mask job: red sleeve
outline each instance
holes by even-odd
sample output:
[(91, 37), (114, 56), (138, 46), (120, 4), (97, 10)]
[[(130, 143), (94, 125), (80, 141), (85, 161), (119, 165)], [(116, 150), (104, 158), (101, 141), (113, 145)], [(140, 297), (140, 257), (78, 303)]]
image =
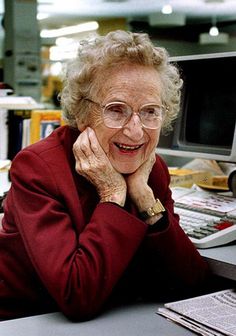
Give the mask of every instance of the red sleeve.
[[(64, 314), (71, 318), (78, 319), (88, 318), (98, 311), (111, 292), (114, 286), (129, 263), (145, 236), (147, 228), (146, 224), (116, 205), (108, 203), (98, 204), (94, 211), (89, 223), (82, 229), (83, 218), (78, 217), (78, 222), (72, 221), (73, 216), (66, 207), (57, 183), (55, 174), (45, 161), (37, 155), (29, 151), (25, 150), (16, 158), (11, 170), (12, 186), (10, 196), (14, 205), (14, 219), (16, 223), (29, 257), (38, 275), (50, 294), (55, 300)], [(62, 168), (62, 179), (61, 184), (65, 186), (65, 192), (69, 193), (68, 198), (72, 198), (70, 203), (75, 203), (76, 199), (66, 171)], [(81, 234), (74, 228), (80, 228)], [(78, 213), (80, 204), (72, 206), (78, 206)]]
[(147, 247), (150, 249), (150, 253), (155, 253), (163, 261), (173, 278), (180, 283), (187, 286), (192, 287), (199, 285), (207, 279), (209, 271), (208, 266), (195, 247), (179, 225), (179, 216), (174, 213), (174, 204), (169, 186), (170, 178), (167, 167), (163, 160), (159, 157), (158, 157), (150, 178), (150, 183), (154, 191), (156, 197), (159, 197), (163, 204), (166, 210), (164, 221), (165, 221), (164, 230), (160, 230), (148, 234), (146, 240)]

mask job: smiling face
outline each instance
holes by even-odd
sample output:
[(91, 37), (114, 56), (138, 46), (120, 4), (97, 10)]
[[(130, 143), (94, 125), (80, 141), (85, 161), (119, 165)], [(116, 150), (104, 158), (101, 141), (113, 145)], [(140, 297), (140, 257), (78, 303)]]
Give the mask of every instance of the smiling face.
[[(123, 174), (130, 174), (137, 170), (148, 158), (158, 142), (160, 133), (161, 126), (157, 129), (148, 129), (143, 127), (137, 114), (133, 114), (129, 121), (121, 129), (109, 128), (104, 125), (102, 117), (102, 108), (95, 104), (91, 104), (92, 109), (89, 120), (89, 126), (94, 129), (99, 142), (109, 159), (114, 168), (119, 172)], [(101, 75), (98, 80), (101, 85), (101, 89), (96, 97), (91, 97), (103, 106), (111, 102), (124, 102), (130, 106), (134, 112), (138, 112), (142, 105), (152, 103), (161, 104), (161, 82), (158, 74), (156, 70), (150, 67), (138, 65), (132, 65), (128, 64), (113, 68)]]

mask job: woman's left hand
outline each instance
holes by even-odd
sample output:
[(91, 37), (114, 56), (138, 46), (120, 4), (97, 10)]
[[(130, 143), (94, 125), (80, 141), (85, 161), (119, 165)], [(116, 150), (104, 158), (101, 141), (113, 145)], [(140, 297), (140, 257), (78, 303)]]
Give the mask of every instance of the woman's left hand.
[(156, 160), (155, 148), (147, 160), (132, 174), (131, 174), (126, 177), (127, 189), (129, 195), (139, 210), (139, 211), (143, 211), (151, 206), (155, 203), (155, 198), (152, 190), (148, 184), (148, 181), (150, 173)]

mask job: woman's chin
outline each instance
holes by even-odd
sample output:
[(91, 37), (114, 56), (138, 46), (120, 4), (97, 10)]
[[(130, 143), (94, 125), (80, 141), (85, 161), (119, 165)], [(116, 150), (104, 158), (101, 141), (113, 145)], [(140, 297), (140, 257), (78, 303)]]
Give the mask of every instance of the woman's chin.
[(113, 164), (113, 166), (116, 170), (117, 171), (121, 174), (126, 175), (134, 173), (139, 167), (140, 165), (136, 166), (138, 165), (131, 165), (117, 164)]

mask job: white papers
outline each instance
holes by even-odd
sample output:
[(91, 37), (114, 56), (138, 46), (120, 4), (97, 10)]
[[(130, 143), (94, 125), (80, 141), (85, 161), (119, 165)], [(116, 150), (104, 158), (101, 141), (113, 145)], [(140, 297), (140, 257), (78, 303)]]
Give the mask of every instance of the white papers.
[(9, 190), (11, 185), (11, 182), (9, 180), (9, 176), (7, 171), (1, 171), (0, 169), (0, 196), (4, 196), (2, 195)]
[(172, 187), (171, 189), (172, 193), (172, 197), (175, 202), (181, 198), (182, 197), (191, 193), (195, 192), (195, 189), (191, 188), (182, 187), (176, 186), (177, 187)]
[(11, 162), (10, 160), (1, 160), (0, 158), (0, 195), (1, 197), (4, 193), (5, 192), (9, 190), (11, 183), (10, 184), (8, 172), (10, 168)]
[(211, 329), (204, 326), (199, 323), (196, 322), (188, 319), (183, 316), (180, 315), (165, 308), (159, 308), (158, 313), (163, 316), (168, 318), (168, 319), (189, 329), (201, 335), (206, 336), (222, 336), (223, 334), (216, 331), (212, 331)]
[(159, 308), (158, 313), (166, 317), (171, 320), (205, 336), (213, 335), (217, 336), (221, 335), (236, 336), (236, 291), (233, 289), (226, 290), (197, 297), (165, 304), (163, 308)]
[(181, 191), (179, 188), (175, 193), (175, 188), (172, 189), (172, 194), (175, 201), (175, 206), (177, 206), (193, 210), (211, 214), (216, 215), (223, 216), (232, 211), (236, 210), (236, 198), (220, 195), (210, 192), (196, 190), (192, 189), (188, 189), (185, 194), (183, 190), (181, 196)]
[(0, 159), (0, 170), (8, 170), (10, 167), (11, 161), (7, 159), (5, 160)]

